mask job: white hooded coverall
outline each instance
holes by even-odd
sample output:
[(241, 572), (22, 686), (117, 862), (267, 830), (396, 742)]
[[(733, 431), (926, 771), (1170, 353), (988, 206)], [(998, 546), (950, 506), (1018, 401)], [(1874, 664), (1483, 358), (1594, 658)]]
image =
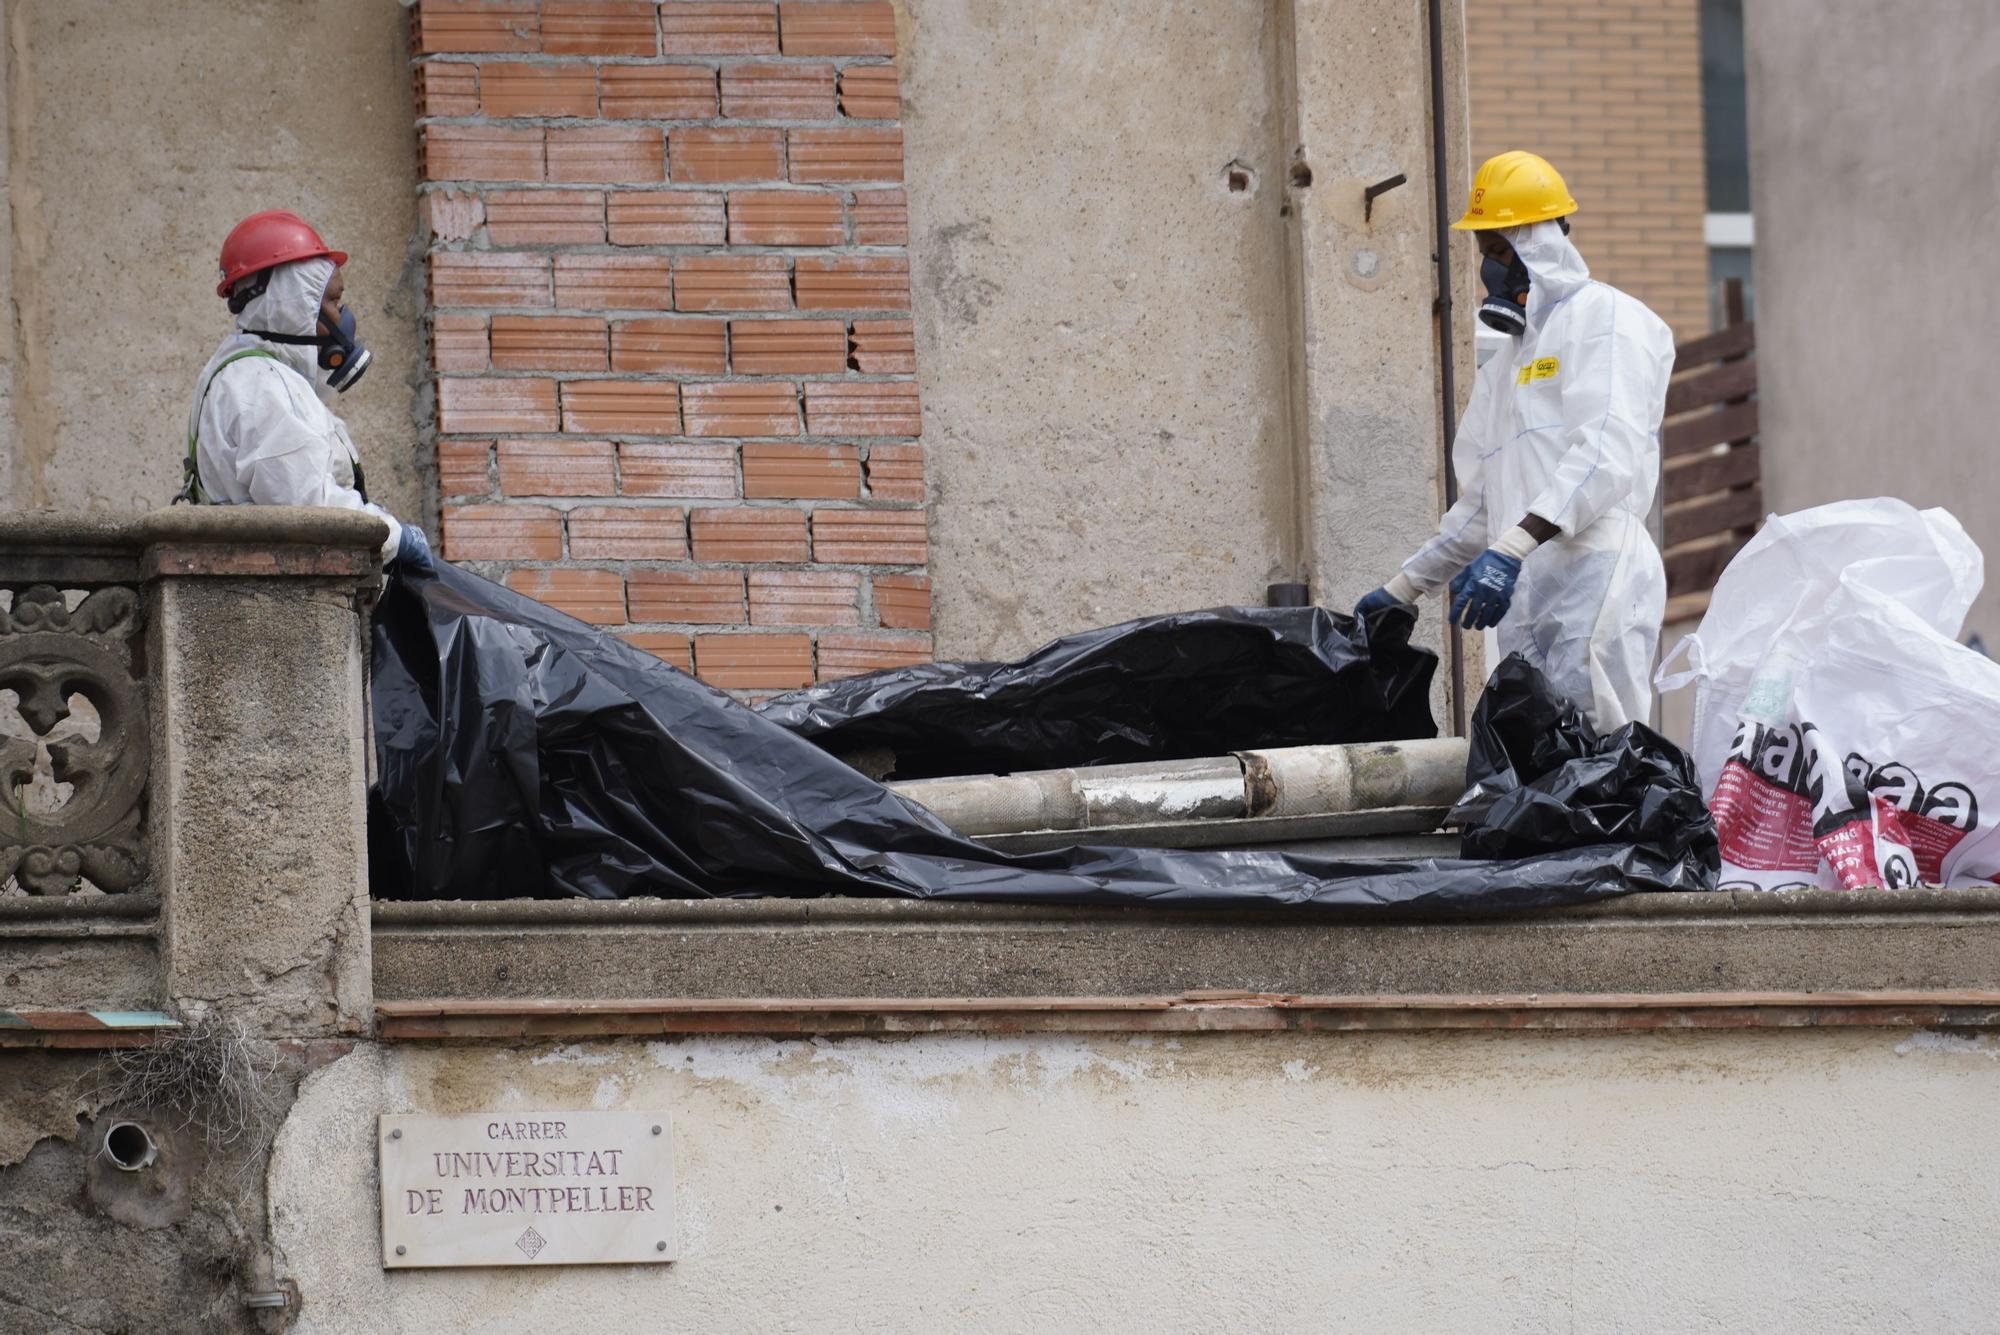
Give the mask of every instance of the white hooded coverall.
[(1675, 353), (1669, 328), (1640, 301), (1589, 277), (1588, 267), (1555, 220), (1501, 231), (1531, 275), (1524, 333), (1480, 368), (1454, 443), (1452, 462), (1462, 494), (1441, 520), (1438, 534), (1403, 564), (1403, 574), (1423, 593), (1434, 591), (1480, 555), (1494, 536), (1534, 514), (1562, 530), (1525, 557), (1512, 602), (1497, 631), (1501, 656), (1521, 653), (1604, 732), (1650, 717), (1650, 678), (1664, 611), (1666, 577), (1648, 523), (1659, 470), (1659, 430)]
[[(344, 423), (328, 407), (334, 396), (313, 346), (274, 343), (243, 331), (255, 329), (284, 334), (316, 334), (324, 292), (336, 269), (331, 260), (316, 257), (275, 266), (266, 289), (236, 316), (237, 331), (225, 337), (198, 379), (189, 419), (203, 501), (360, 509), (388, 521), (389, 534), (381, 552), (385, 563), (397, 554), (402, 527), (385, 509), (364, 500), (356, 485), (357, 455)], [(222, 366), (231, 356), (252, 349), (270, 356), (243, 356)]]

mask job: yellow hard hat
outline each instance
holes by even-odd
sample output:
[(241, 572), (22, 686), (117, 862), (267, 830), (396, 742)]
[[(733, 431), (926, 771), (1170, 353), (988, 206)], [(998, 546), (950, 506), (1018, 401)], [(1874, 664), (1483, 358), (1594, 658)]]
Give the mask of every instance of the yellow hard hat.
[(1503, 153), (1487, 160), (1476, 173), (1465, 214), (1452, 226), (1454, 230), (1481, 230), (1520, 226), (1575, 213), (1579, 207), (1556, 170), (1544, 159), (1532, 153), (1517, 150)]

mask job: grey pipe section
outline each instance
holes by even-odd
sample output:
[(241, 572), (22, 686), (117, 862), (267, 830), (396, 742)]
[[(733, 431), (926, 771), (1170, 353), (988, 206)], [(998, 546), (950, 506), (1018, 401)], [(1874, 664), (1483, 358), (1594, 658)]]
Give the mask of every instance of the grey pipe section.
[(1213, 758), (1051, 770), (1003, 776), (967, 776), (903, 782), (889, 785), (962, 833), (974, 836), (1048, 830), (1084, 830), (1159, 823), (1325, 814), (1390, 807), (1453, 805), (1464, 791), (1467, 745), (1461, 738), (1384, 743), (1283, 748)]

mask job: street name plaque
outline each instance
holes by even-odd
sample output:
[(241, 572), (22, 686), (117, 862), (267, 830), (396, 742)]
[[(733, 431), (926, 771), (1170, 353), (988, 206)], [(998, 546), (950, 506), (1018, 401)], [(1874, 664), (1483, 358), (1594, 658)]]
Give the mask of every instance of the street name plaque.
[(671, 1125), (665, 1112), (509, 1112), (462, 1115), (381, 1115), (378, 1127), (384, 1267), (538, 1266), (672, 1261), (676, 1257)]

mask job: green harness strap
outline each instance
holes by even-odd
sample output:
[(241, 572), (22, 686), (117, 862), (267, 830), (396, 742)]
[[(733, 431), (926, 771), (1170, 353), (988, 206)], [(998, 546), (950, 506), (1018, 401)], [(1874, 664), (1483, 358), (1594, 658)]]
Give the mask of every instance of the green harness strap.
[(273, 353), (262, 349), (251, 348), (234, 353), (217, 365), (204, 384), (187, 440), (183, 486), (173, 502), (207, 503), (207, 498), (199, 478), (197, 454), (199, 421), (206, 398), (216, 376), (228, 366), (243, 359), (255, 357), (278, 360)]

